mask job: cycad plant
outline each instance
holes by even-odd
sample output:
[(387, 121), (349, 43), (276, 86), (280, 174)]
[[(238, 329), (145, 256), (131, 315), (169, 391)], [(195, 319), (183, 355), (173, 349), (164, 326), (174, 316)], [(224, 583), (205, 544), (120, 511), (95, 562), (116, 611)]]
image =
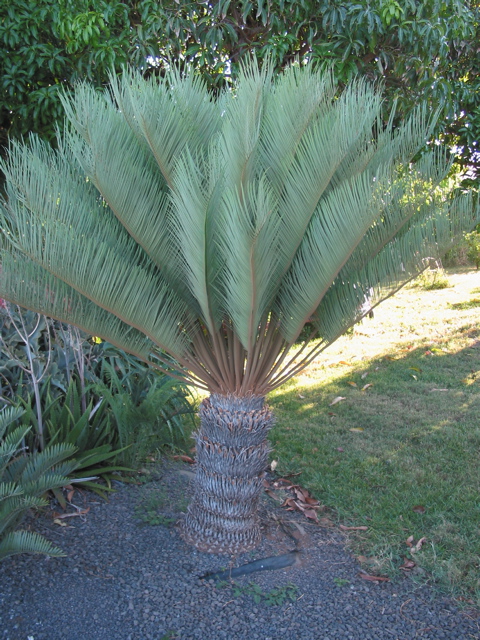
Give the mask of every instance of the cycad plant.
[[(0, 296), (100, 336), (174, 376), (211, 393), (200, 407), (201, 425), (197, 437), (196, 491), (182, 527), (183, 539), (208, 552), (237, 552), (255, 547), (260, 538), (256, 512), (269, 450), (267, 437), (273, 418), (264, 400), (266, 394), (298, 372), (364, 315), (366, 295), (373, 306), (393, 293), (424, 269), (424, 258), (447, 248), (479, 219), (468, 195), (446, 200), (437, 187), (449, 169), (444, 150), (436, 144), (420, 156), (435, 117), (425, 106), (397, 128), (392, 115), (384, 117), (380, 92), (362, 80), (354, 81), (341, 93), (330, 76), (296, 65), (276, 77), (268, 62), (261, 70), (253, 63), (244, 67), (235, 89), (211, 96), (199, 76), (170, 67), (162, 78), (145, 79), (127, 70), (102, 93), (87, 84), (79, 84), (73, 95), (63, 98), (68, 124), (55, 151), (33, 137), (26, 144), (14, 143), (4, 167), (7, 195), (2, 208), (3, 245)], [(289, 353), (307, 323), (313, 328), (300, 348)]]
[(0, 560), (11, 555), (23, 553), (42, 553), (54, 556), (64, 555), (61, 550), (35, 532), (15, 530), (31, 508), (45, 507), (48, 503), (44, 496), (48, 491), (68, 484), (70, 480), (68, 476), (76, 466), (75, 460), (66, 461), (75, 451), (74, 445), (62, 444), (49, 447), (42, 452), (35, 453), (28, 455), (22, 448), (22, 443), (30, 427), (15, 426), (16, 421), (20, 419), (24, 413), (22, 409), (11, 407), (3, 410), (0, 414)]

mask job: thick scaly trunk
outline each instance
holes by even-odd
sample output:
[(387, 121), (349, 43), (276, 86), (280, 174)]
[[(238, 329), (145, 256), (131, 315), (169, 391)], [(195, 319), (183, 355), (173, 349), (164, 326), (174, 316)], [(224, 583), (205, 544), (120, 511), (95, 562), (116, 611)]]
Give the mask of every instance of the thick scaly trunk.
[(245, 397), (213, 395), (202, 402), (200, 409), (201, 426), (196, 435), (196, 474), (194, 496), (182, 526), (182, 537), (201, 551), (213, 553), (238, 553), (255, 548), (261, 539), (258, 517), (258, 504), (263, 488), (263, 475), (268, 462), (269, 446), (267, 440), (267, 434), (272, 425), (272, 415), (262, 397), (255, 396)]

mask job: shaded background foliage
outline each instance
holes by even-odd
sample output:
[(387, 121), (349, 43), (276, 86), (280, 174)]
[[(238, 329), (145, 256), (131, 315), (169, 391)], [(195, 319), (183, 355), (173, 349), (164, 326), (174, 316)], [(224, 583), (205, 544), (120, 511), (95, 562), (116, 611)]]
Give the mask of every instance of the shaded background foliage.
[(280, 69), (296, 57), (334, 68), (337, 78), (344, 83), (356, 73), (384, 81), (387, 102), (398, 100), (399, 116), (405, 116), (420, 99), (426, 99), (434, 108), (441, 104), (443, 112), (435, 136), (458, 148), (459, 164), (473, 167), (470, 177), (477, 180), (480, 163), (477, 143), (480, 130), (480, 37), (478, 0), (391, 0), (343, 2), (336, 0), (257, 0), (193, 2), (182, 0), (122, 2), (115, 0), (64, 0), (54, 3), (43, 0), (13, 0), (0, 7), (0, 143), (5, 146), (7, 135), (19, 136), (33, 130), (46, 139), (53, 139), (55, 123), (63, 118), (58, 94), (62, 87), (70, 88), (78, 78), (87, 78), (101, 87), (112, 67), (119, 71), (126, 62), (143, 70), (144, 74), (158, 73), (170, 58), (193, 64), (204, 76), (213, 90), (235, 77), (240, 60), (252, 53), (261, 59), (270, 54)]

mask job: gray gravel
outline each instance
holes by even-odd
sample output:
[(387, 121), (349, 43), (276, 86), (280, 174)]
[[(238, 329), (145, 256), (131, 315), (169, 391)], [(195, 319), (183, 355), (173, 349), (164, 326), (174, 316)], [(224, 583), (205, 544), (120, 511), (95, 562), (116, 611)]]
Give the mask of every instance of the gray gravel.
[[(359, 565), (345, 549), (344, 538), (335, 529), (319, 527), (294, 514), (281, 510), (266, 497), (263, 509), (264, 541), (257, 551), (234, 558), (235, 566), (263, 557), (285, 553), (300, 545), (303, 550), (301, 563), (285, 569), (251, 574), (234, 580), (242, 591), (237, 595), (232, 587), (217, 587), (213, 581), (201, 580), (198, 576), (230, 567), (233, 558), (200, 553), (183, 543), (174, 526), (153, 525), (140, 521), (160, 494), (156, 511), (164, 517), (179, 517), (183, 494), (188, 492), (187, 475), (167, 466), (163, 477), (143, 486), (121, 486), (107, 504), (91, 494), (76, 495), (74, 503), (91, 508), (85, 516), (65, 519), (66, 527), (54, 524), (51, 510), (33, 521), (34, 528), (62, 547), (68, 556), (58, 559), (35, 556), (17, 556), (0, 563), (0, 640), (159, 640), (163, 639), (254, 640), (443, 640), (480, 639), (480, 619), (472, 612), (458, 610), (453, 603), (425, 587), (419, 587), (409, 578), (377, 584), (359, 578)], [(264, 593), (291, 583), (297, 587), (295, 599), (270, 607), (263, 601), (257, 603), (246, 592), (251, 583), (257, 584)]]

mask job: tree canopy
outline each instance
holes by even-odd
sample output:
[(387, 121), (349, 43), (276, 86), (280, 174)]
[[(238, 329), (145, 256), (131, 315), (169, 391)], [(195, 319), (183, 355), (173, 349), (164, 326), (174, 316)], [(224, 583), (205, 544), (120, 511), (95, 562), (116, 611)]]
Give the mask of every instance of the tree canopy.
[(54, 3), (47, 0), (11, 0), (0, 8), (0, 123), (4, 145), (7, 132), (17, 137), (34, 130), (47, 139), (54, 139), (55, 122), (63, 122), (59, 97), (60, 89), (71, 87), (79, 79), (88, 79), (97, 86), (105, 85), (111, 67), (118, 71), (127, 62), (146, 74), (161, 73), (170, 59), (193, 65), (206, 80), (210, 89), (218, 89), (237, 75), (240, 60), (253, 54), (261, 61), (267, 55), (274, 58), (277, 69), (282, 68), (296, 57), (334, 69), (338, 82), (343, 83), (358, 73), (372, 80), (381, 79), (385, 86), (385, 95), (390, 104), (398, 100), (398, 114), (407, 115), (420, 100), (425, 100), (434, 108), (441, 107), (442, 113), (435, 135), (456, 146), (460, 162), (479, 168), (478, 147), (480, 121), (479, 0), (410, 0), (400, 3), (395, 0), (340, 2), (336, 0), (256, 0), (193, 2), (182, 0), (121, 2), (117, 0), (60, 0)]

